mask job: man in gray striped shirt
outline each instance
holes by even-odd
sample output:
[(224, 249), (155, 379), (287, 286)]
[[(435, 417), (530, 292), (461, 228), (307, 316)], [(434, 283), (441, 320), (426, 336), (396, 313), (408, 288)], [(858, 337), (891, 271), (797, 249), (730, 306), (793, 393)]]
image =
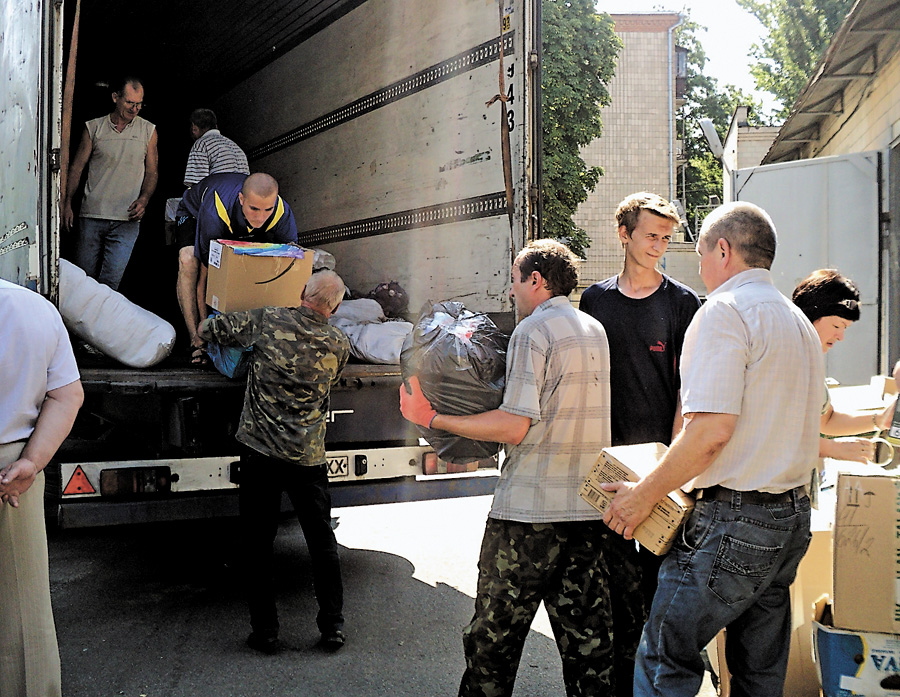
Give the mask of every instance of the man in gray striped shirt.
[(195, 141), (189, 153), (184, 179), (185, 188), (189, 188), (211, 174), (226, 173), (237, 173), (250, 174), (247, 158), (242, 149), (232, 140), (222, 135), (218, 129), (216, 115), (212, 110), (201, 108), (193, 111), (190, 117), (190, 126), (191, 134)]
[[(458, 693), (463, 696), (498, 697), (511, 694), (522, 649), (536, 610), (543, 601), (556, 636), (568, 695), (630, 695), (633, 653), (642, 624), (640, 592), (637, 578), (629, 584), (634, 602), (610, 602), (610, 597), (624, 598), (629, 593), (621, 591), (629, 544), (613, 533), (601, 522), (601, 515), (578, 496), (578, 489), (602, 450), (611, 442), (609, 371), (609, 350), (605, 331), (598, 321), (573, 307), (567, 298), (577, 283), (576, 259), (562, 243), (544, 239), (529, 243), (516, 258), (513, 268), (511, 294), (521, 320), (510, 338), (503, 404), (496, 410), (465, 416), (437, 414), (420, 390), (415, 376), (410, 381), (411, 394), (401, 387), (401, 410), (409, 421), (473, 439), (506, 443), (506, 455), (482, 542), (475, 613), (463, 636), (467, 667)], [(617, 686), (619, 675), (625, 675), (624, 684)]]

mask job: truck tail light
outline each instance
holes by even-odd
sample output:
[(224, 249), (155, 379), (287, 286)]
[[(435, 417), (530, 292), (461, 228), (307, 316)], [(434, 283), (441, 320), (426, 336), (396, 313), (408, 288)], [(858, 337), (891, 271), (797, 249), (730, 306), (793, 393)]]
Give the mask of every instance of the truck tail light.
[(102, 496), (117, 497), (140, 495), (169, 493), (171, 489), (172, 475), (169, 467), (159, 466), (146, 467), (120, 468), (102, 470), (100, 474), (100, 492)]

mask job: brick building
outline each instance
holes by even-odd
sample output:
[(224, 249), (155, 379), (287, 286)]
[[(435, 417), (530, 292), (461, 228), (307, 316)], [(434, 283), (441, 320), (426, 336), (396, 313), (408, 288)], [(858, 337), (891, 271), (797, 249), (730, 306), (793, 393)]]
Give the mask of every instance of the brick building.
[(615, 75), (610, 85), (611, 105), (602, 109), (603, 135), (582, 149), (582, 157), (589, 166), (599, 165), (605, 171), (596, 188), (579, 208), (574, 217), (575, 223), (589, 234), (592, 242), (580, 274), (582, 288), (617, 273), (621, 269), (622, 251), (616, 236), (614, 215), (618, 202), (634, 191), (648, 190), (670, 199), (675, 197), (676, 171), (676, 151), (675, 127), (677, 55), (673, 33), (681, 18), (677, 13), (612, 14), (615, 30), (622, 42)]

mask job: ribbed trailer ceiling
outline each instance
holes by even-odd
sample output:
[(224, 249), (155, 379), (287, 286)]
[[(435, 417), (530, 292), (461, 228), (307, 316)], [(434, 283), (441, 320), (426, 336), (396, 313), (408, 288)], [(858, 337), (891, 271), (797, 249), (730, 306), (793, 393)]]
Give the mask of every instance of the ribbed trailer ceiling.
[(138, 55), (152, 54), (156, 63), (166, 74), (177, 74), (184, 83), (201, 86), (204, 93), (214, 95), (237, 83), (361, 4), (365, 0), (264, 0), (254, 3), (238, 0), (158, 0), (150, 5), (116, 0), (83, 0), (82, 19), (82, 36), (94, 41), (117, 43), (110, 35), (127, 37), (126, 45)]

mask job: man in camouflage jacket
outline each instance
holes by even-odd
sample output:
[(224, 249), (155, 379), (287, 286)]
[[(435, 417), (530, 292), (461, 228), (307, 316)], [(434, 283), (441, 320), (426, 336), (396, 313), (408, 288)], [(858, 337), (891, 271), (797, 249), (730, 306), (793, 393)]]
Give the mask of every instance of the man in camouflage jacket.
[(274, 653), (280, 648), (273, 578), (273, 544), (277, 531), (282, 491), (286, 491), (298, 516), (309, 549), (313, 567), (314, 588), (319, 605), (317, 623), (325, 649), (336, 650), (344, 644), (342, 578), (336, 539), (331, 524), (331, 508), (324, 443), (330, 390), (338, 380), (349, 356), (349, 342), (342, 332), (326, 322), (342, 301), (345, 288), (339, 276), (330, 270), (314, 274), (303, 291), (300, 308), (272, 307), (224, 314), (202, 321), (198, 331), (205, 340), (214, 340), (224, 345), (254, 347), (237, 440), (246, 447), (241, 458), (240, 510), (243, 532), (243, 559), (246, 564), (246, 582), (252, 629), (247, 645), (266, 653)]

